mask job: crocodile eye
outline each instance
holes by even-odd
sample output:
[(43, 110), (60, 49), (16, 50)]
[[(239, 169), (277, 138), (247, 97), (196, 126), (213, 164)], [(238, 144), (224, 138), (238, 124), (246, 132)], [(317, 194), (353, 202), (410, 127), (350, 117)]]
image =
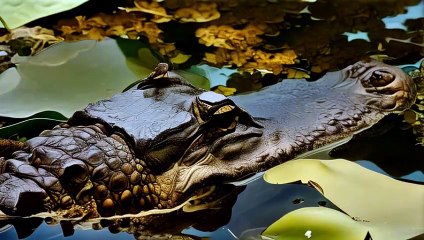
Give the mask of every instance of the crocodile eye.
[(237, 122), (236, 111), (236, 107), (234, 103), (229, 99), (220, 94), (212, 92), (204, 92), (197, 97), (194, 106), (194, 114), (200, 124), (208, 124), (214, 127), (225, 129), (234, 128)]

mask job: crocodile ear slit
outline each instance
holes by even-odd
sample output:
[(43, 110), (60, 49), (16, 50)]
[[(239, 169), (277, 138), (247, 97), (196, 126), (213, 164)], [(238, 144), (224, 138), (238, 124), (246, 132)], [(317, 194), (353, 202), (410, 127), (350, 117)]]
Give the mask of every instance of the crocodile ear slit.
[(264, 126), (256, 120), (245, 110), (239, 107), (238, 106), (240, 113), (240, 117), (243, 119), (250, 121), (254, 127), (259, 128), (264, 128)]

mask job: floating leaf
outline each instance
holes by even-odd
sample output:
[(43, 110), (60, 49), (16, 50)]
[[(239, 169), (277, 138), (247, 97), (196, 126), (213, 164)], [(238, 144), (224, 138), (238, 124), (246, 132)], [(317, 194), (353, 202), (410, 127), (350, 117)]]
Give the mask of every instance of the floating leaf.
[(175, 72), (182, 77), (195, 86), (203, 89), (208, 90), (211, 88), (209, 79), (204, 76), (204, 75), (196, 73), (196, 72), (181, 70), (176, 70)]
[(302, 160), (289, 161), (271, 169), (265, 173), (264, 178), (268, 183), (280, 184), (294, 182), (300, 180), (304, 183), (311, 181), (318, 184), (322, 189), (324, 196), (352, 217), (364, 222), (361, 223), (369, 229), (374, 240), (383, 239), (404, 239), (413, 237), (418, 235), (424, 233), (424, 220), (423, 216), (424, 208), (424, 186), (395, 180), (391, 178), (364, 168), (355, 163), (345, 160), (316, 160), (300, 159)]
[(200, 2), (194, 4), (189, 7), (191, 8), (181, 8), (177, 10), (176, 11), (174, 15), (175, 18), (182, 22), (208, 22), (219, 18), (220, 14), (217, 10), (217, 3), (211, 2)]
[(264, 239), (272, 239), (281, 240), (286, 239), (295, 240), (299, 239), (300, 240), (310, 239), (317, 240), (338, 239), (351, 240), (365, 240), (368, 232), (368, 228), (360, 223), (354, 220), (345, 214), (333, 209), (322, 207), (306, 207), (291, 212), (285, 215), (270, 226), (262, 233)]
[[(68, 10), (78, 6), (87, 1), (88, 0), (68, 0), (64, 1), (60, 0), (24, 0), (26, 1), (18, 0), (3, 0), (1, 4), (0, 15), (7, 27), (11, 29), (16, 28), (34, 20), (40, 18), (50, 15)], [(0, 27), (5, 27), (1, 24), (0, 22)]]
[(19, 83), (20, 82), (15, 79), (19, 79), (19, 75), (15, 68), (9, 68), (1, 74), (0, 75), (0, 97), (3, 93), (4, 94), (11, 91), (16, 88), (19, 84)]
[(199, 65), (193, 66), (187, 71), (206, 77), (210, 82), (210, 87), (220, 86), (218, 85), (226, 86), (227, 81), (230, 77), (230, 75), (237, 72), (238, 71), (234, 69), (224, 68), (217, 68), (202, 64), (203, 65)]
[(226, 96), (234, 95), (234, 94), (237, 90), (238, 89), (224, 86), (217, 86), (217, 87), (214, 91), (214, 92), (222, 94)]
[(265, 230), (265, 226), (269, 226), (286, 214), (303, 207), (317, 207), (325, 205), (327, 207), (335, 209), (338, 208), (314, 189), (305, 185), (299, 184), (290, 184), (280, 185), (270, 184), (264, 181), (262, 177), (248, 183), (245, 190), (238, 195), (236, 204), (232, 207), (231, 221), (226, 226), (232, 233), (240, 239), (260, 239), (261, 232)]
[(424, 102), (424, 59), (420, 60), (413, 65), (402, 66), (402, 70), (408, 74), (416, 82), (417, 90), (417, 98), (413, 106), (408, 110), (403, 113), (405, 121), (411, 125), (415, 134), (416, 134), (418, 142), (422, 145), (424, 145)]
[(173, 57), (170, 59), (172, 63), (179, 64), (185, 63), (191, 56), (192, 55), (181, 54), (183, 53), (178, 53), (177, 56)]
[(410, 124), (412, 124), (416, 122), (417, 118), (417, 113), (412, 110), (409, 109), (403, 113), (405, 121)]
[(16, 139), (22, 137), (30, 138), (36, 136), (41, 132), (46, 129), (50, 129), (61, 122), (60, 120), (47, 118), (32, 118), (4, 127), (0, 128), (0, 138), (5, 139)]
[[(167, 22), (171, 20), (172, 16), (168, 15), (166, 11), (166, 9), (161, 6), (160, 6), (158, 2), (154, 1), (150, 3), (146, 1), (136, 0), (134, 2), (135, 7), (133, 8), (119, 8), (124, 10), (127, 12), (133, 12), (133, 11), (137, 12), (141, 12), (148, 13), (154, 15), (154, 21), (157, 22)], [(162, 18), (157, 18), (160, 17)]]
[(66, 42), (55, 45), (41, 52), (37, 55), (29, 57), (19, 57), (14, 59), (17, 64), (17, 69), (13, 68), (0, 75), (0, 82), (14, 87), (10, 87), (0, 95), (0, 116), (20, 118), (26, 117), (42, 111), (51, 110), (59, 112), (68, 118), (74, 111), (84, 108), (88, 103), (107, 98), (122, 90), (131, 83), (138, 79), (148, 75), (152, 71), (149, 59), (157, 61), (149, 51), (142, 51), (144, 56), (139, 56), (150, 66), (144, 66), (140, 63), (135, 74), (126, 63), (127, 57), (120, 47), (126, 47), (120, 42), (125, 42), (137, 49), (144, 47), (139, 41), (109, 39), (99, 42), (90, 40), (77, 42)]
[(293, 68), (288, 68), (287, 71), (287, 78), (292, 79), (309, 79), (310, 77), (310, 75), (306, 72), (303, 70), (301, 70)]
[(149, 49), (147, 45), (141, 44), (134, 41), (125, 41), (118, 40), (117, 42), (121, 50), (124, 54), (126, 58), (126, 62), (129, 69), (133, 71), (135, 75), (145, 77), (147, 73), (152, 71), (160, 62), (157, 56)]
[(209, 47), (210, 46), (218, 47), (227, 49), (232, 50), (238, 49), (243, 50), (251, 46), (255, 46), (260, 44), (263, 40), (257, 36), (265, 33), (264, 30), (267, 26), (263, 24), (251, 24), (242, 29), (235, 29), (231, 26), (225, 25), (220, 26), (212, 25), (205, 28), (200, 28), (196, 30), (196, 37), (199, 38), (199, 43)]
[(227, 86), (230, 87), (237, 89), (237, 93), (241, 93), (245, 92), (256, 91), (262, 88), (263, 87), (263, 83), (262, 82), (264, 79), (262, 73), (258, 71), (251, 73), (247, 72), (237, 73), (231, 75), (230, 78), (227, 83)]
[[(0, 43), (4, 43), (10, 46), (11, 51), (9, 53), (10, 57), (12, 55), (11, 52), (15, 52), (21, 55), (32, 55), (40, 51), (46, 47), (64, 40), (63, 38), (56, 36), (53, 30), (40, 27), (41, 26), (36, 26), (29, 28), (25, 27), (21, 27), (11, 30), (3, 36), (0, 36)], [(31, 51), (25, 52), (29, 47)]]

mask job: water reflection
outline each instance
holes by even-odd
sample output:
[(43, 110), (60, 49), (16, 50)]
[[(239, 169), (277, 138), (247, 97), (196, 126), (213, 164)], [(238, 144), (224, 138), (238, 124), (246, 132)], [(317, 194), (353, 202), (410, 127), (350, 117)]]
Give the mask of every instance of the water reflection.
[[(24, 218), (10, 219), (6, 221), (0, 221), (0, 225), (4, 225), (4, 231), (1, 236), (11, 236), (14, 228), (18, 238), (32, 238), (37, 239), (41, 236), (49, 235), (48, 238), (65, 237), (92, 234), (108, 235), (115, 234), (114, 238), (127, 239), (130, 233), (131, 238), (143, 239), (152, 236), (159, 238), (168, 239), (172, 236), (175, 240), (179, 237), (188, 237), (184, 239), (197, 239), (181, 233), (181, 232), (190, 226), (201, 231), (214, 231), (228, 222), (231, 216), (231, 209), (235, 202), (239, 193), (246, 188), (227, 185), (217, 187), (218, 199), (208, 199), (210, 205), (202, 210), (193, 211), (181, 209), (165, 214), (153, 214), (140, 217), (127, 217), (123, 218), (119, 217), (87, 219), (83, 217), (76, 219), (63, 219), (54, 215), (42, 218)], [(211, 204), (216, 200), (218, 205)], [(10, 224), (13, 228), (6, 227)], [(192, 206), (199, 206), (193, 203)]]
[[(416, 137), (411, 129), (402, 121), (402, 117), (396, 116), (390, 116), (384, 119), (372, 128), (371, 131), (367, 131), (354, 137), (350, 142), (333, 150), (329, 154), (335, 158), (345, 158), (351, 160), (370, 160), (390, 175), (394, 177), (401, 177), (412, 173), (416, 171), (424, 172), (424, 162), (421, 160), (424, 155), (424, 147), (416, 143)], [(408, 129), (402, 129), (406, 127)], [(417, 178), (415, 181), (419, 181)]]
[(228, 189), (229, 193), (226, 198), (221, 200), (219, 208), (202, 210), (190, 213), (179, 211), (164, 215), (151, 216), (143, 218), (127, 218), (114, 220), (86, 221), (63, 221), (56, 222), (49, 218), (33, 218), (9, 220), (2, 224), (10, 224), (14, 227), (4, 227), (0, 237), (7, 239), (23, 238), (30, 239), (60, 239), (64, 237), (68, 239), (83, 239), (92, 237), (101, 238), (128, 239), (134, 238), (139, 239), (153, 235), (159, 238), (167, 239), (173, 235), (177, 239), (177, 237), (188, 237), (185, 239), (197, 239), (197, 237), (188, 235), (194, 233), (200, 236), (219, 239), (223, 235), (243, 237), (260, 234), (265, 228), (285, 214), (299, 208), (324, 205), (331, 208), (339, 209), (312, 188), (301, 184), (273, 185), (267, 183), (261, 178), (244, 187), (236, 187)]

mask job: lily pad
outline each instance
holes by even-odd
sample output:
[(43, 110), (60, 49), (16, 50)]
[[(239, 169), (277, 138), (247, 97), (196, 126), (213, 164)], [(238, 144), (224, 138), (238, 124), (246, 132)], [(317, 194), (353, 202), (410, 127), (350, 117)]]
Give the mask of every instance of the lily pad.
[[(89, 0), (65, 0), (67, 1), (59, 0), (24, 0), (26, 1), (18, 0), (3, 0), (1, 4), (0, 11), (0, 17), (4, 20), (3, 25), (0, 22), (0, 27), (7, 27), (11, 29), (16, 28), (34, 20), (50, 15), (68, 10), (76, 7)], [(7, 26), (3, 26), (4, 24)]]
[(41, 132), (46, 129), (50, 129), (61, 122), (60, 120), (48, 118), (32, 118), (4, 127), (0, 128), (0, 138), (5, 139), (19, 139), (23, 137), (28, 138), (36, 136)]
[[(46, 49), (35, 56), (23, 57), (14, 57), (17, 68), (9, 69), (0, 75), (0, 85), (6, 85), (11, 87), (2, 89), (0, 93), (0, 116), (19, 118), (24, 118), (43, 111), (57, 111), (69, 118), (77, 110), (84, 108), (88, 103), (111, 97), (112, 95), (122, 91), (127, 86), (136, 80), (148, 75), (152, 71), (154, 66), (151, 62), (158, 62), (149, 50), (139, 50), (146, 48), (141, 42), (121, 39), (117, 40), (107, 39), (99, 42), (91, 40), (75, 42), (63, 42)], [(137, 62), (133, 56), (127, 56), (121, 48), (129, 45), (144, 56), (138, 56), (144, 60)], [(139, 64), (128, 65), (128, 58), (132, 61)]]
[(238, 71), (234, 69), (224, 68), (219, 68), (213, 67), (203, 64), (200, 65), (192, 66), (188, 71), (197, 75), (203, 76), (204, 77), (210, 80), (210, 88), (212, 88), (220, 85), (224, 86), (228, 85), (226, 83), (230, 76), (232, 74), (237, 72)]
[(424, 219), (423, 215), (424, 209), (424, 186), (400, 181), (391, 178), (364, 168), (355, 163), (343, 159), (333, 160), (323, 160), (301, 159), (299, 160), (289, 161), (267, 171), (264, 175), (265, 181), (275, 184), (281, 184), (295, 182), (299, 180), (314, 187), (341, 209), (363, 225), (369, 229), (371, 235), (374, 240), (383, 239), (407, 239), (424, 233)]
[(185, 79), (193, 85), (200, 88), (207, 90), (208, 90), (211, 88), (209, 79), (204, 76), (204, 75), (191, 72), (192, 71), (180, 70), (176, 70), (175, 73), (176, 73)]
[(303, 240), (307, 239), (320, 240), (334, 239), (355, 240), (365, 240), (368, 233), (368, 228), (360, 223), (354, 220), (345, 214), (333, 209), (322, 207), (308, 207), (293, 211), (285, 215), (270, 226), (262, 233), (263, 239), (272, 239), (281, 240), (285, 239), (296, 240)]

